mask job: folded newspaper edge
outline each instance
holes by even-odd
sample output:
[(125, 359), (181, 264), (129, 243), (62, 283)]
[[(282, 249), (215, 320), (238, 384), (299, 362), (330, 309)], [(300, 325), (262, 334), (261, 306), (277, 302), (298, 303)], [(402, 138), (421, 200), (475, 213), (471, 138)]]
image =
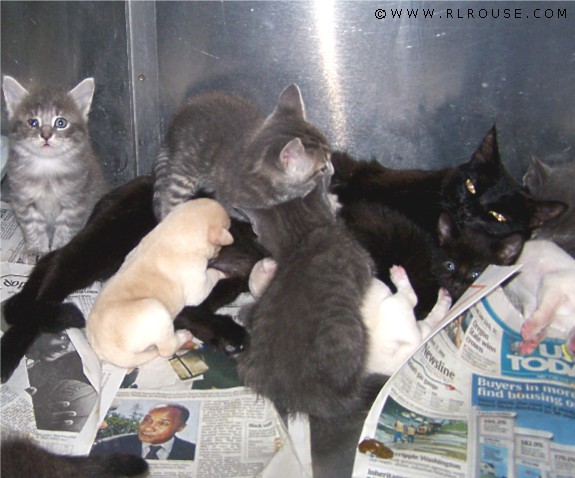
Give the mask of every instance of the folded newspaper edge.
[(352, 478), (397, 477), (413, 478), (452, 477), (512, 477), (545, 476), (557, 478), (573, 477), (575, 466), (575, 434), (569, 433), (575, 425), (575, 364), (561, 352), (564, 339), (546, 338), (532, 355), (521, 355), (517, 349), (523, 317), (510, 302), (500, 285), (519, 269), (518, 265), (508, 267), (490, 266), (455, 305), (437, 328), (397, 370), (382, 389), (365, 421), (356, 452)]

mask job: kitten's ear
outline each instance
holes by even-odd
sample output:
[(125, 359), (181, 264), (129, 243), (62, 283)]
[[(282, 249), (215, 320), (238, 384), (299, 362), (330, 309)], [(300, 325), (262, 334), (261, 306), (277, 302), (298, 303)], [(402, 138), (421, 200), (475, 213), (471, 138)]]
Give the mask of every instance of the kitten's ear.
[(532, 217), (530, 223), (530, 228), (534, 229), (543, 226), (546, 222), (559, 216), (565, 212), (569, 208), (565, 203), (558, 201), (538, 201), (534, 204)]
[(502, 239), (498, 245), (498, 249), (496, 252), (500, 265), (510, 265), (515, 263), (521, 252), (524, 244), (524, 239), (521, 234), (512, 234)]
[(301, 94), (299, 87), (295, 84), (289, 84), (281, 93), (278, 100), (277, 110), (289, 111), (293, 112), (303, 119), (306, 119), (305, 106)]
[(447, 241), (455, 236), (455, 224), (453, 220), (449, 214), (444, 211), (439, 217), (437, 229), (438, 229), (438, 234), (439, 243), (442, 247)]
[(305, 149), (300, 138), (295, 138), (285, 145), (280, 154), (280, 162), (290, 178), (294, 178), (298, 179), (306, 177), (310, 172), (313, 165), (311, 161), (307, 158)]
[(28, 90), (21, 86), (19, 82), (13, 78), (9, 76), (4, 76), (2, 86), (6, 103), (7, 110), (9, 118), (12, 118), (16, 110), (21, 103), (24, 98), (29, 94)]
[(219, 226), (210, 226), (208, 233), (208, 238), (209, 242), (217, 246), (226, 246), (232, 244), (234, 241), (234, 239), (230, 232), (226, 228)]
[(76, 104), (84, 118), (87, 119), (89, 113), (94, 92), (95, 88), (95, 83), (93, 78), (87, 78), (82, 81), (74, 88), (68, 93), (72, 98)]
[(472, 156), (471, 163), (481, 163), (485, 164), (490, 163), (499, 163), (500, 159), (497, 138), (496, 128), (494, 124), (483, 139), (482, 142)]
[(522, 180), (524, 186), (532, 193), (538, 190), (543, 182), (544, 178), (548, 176), (550, 168), (538, 159), (533, 156), (531, 162)]

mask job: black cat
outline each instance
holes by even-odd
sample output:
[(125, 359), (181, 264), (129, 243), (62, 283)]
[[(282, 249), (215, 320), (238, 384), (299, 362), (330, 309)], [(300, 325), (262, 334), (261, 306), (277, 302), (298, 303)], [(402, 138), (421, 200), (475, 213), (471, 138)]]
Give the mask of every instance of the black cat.
[(495, 127), (492, 127), (468, 162), (459, 166), (432, 171), (390, 169), (375, 161), (359, 161), (344, 153), (333, 152), (332, 160), (335, 170), (331, 184), (331, 191), (336, 194), (342, 206), (340, 213), (349, 228), (371, 255), (377, 267), (377, 277), (393, 289), (388, 272), (392, 263), (405, 266), (419, 300), (415, 311), (418, 319), (424, 318), (434, 305), (439, 287), (445, 287), (456, 300), (489, 264), (508, 265), (514, 263), (531, 231), (562, 213), (566, 207), (562, 202), (538, 200), (530, 194), (509, 175), (502, 162), (498, 150)]
[(511, 177), (501, 160), (499, 153), (495, 126), (493, 126), (467, 163), (454, 167), (431, 171), (419, 170), (395, 170), (386, 167), (376, 161), (359, 161), (342, 152), (332, 152), (332, 162), (335, 170), (332, 180), (332, 190), (344, 207), (360, 200), (381, 203), (400, 212), (431, 234), (435, 234), (440, 214), (447, 211), (458, 226), (469, 228), (500, 237), (519, 232), (525, 239), (530, 237), (531, 231), (564, 212), (566, 206), (558, 201), (545, 201), (537, 199)]

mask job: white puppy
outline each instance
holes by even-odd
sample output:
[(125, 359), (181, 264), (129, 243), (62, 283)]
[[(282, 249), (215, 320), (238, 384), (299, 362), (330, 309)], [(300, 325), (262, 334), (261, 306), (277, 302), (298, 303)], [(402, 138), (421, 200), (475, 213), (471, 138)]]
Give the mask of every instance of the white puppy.
[(179, 205), (158, 225), (153, 229), (127, 257), (119, 270), (106, 284), (98, 296), (88, 319), (86, 329), (89, 342), (100, 359), (127, 368), (136, 367), (158, 356), (169, 357), (193, 337), (188, 330), (174, 331), (173, 320), (185, 305), (197, 305), (204, 301), (218, 281), (224, 276), (223, 272), (208, 268), (208, 260), (216, 256), (222, 246), (232, 244), (233, 238), (229, 231), (230, 219), (224, 208), (213, 199), (196, 199)]
[(531, 353), (546, 335), (565, 339), (569, 333), (575, 326), (575, 259), (553, 242), (546, 240), (528, 240), (525, 244), (517, 263), (524, 265), (518, 274), (503, 288), (513, 303), (521, 309), (526, 320), (523, 324), (521, 332), (523, 342), (520, 346), (519, 351), (525, 354)]

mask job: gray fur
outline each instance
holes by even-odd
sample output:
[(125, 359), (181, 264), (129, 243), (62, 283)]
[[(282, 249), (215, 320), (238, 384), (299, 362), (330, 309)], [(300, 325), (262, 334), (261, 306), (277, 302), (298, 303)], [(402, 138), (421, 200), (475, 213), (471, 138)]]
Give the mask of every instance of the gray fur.
[(37, 257), (65, 245), (83, 227), (95, 203), (107, 189), (101, 167), (90, 145), (87, 123), (95, 83), (92, 78), (85, 79), (70, 91), (53, 88), (44, 88), (29, 92), (10, 76), (4, 76), (3, 87), (10, 124), (9, 140), (10, 150), (7, 167), (11, 204), (24, 236), (25, 248), (23, 259), (27, 262), (34, 263)]
[(245, 384), (273, 401), (280, 410), (290, 412), (303, 412), (321, 418), (340, 417), (361, 407), (362, 386), (364, 382), (367, 347), (367, 335), (360, 311), (364, 296), (373, 277), (371, 259), (335, 217), (325, 190), (325, 185), (322, 181), (309, 195), (272, 208), (246, 211), (252, 222), (259, 241), (272, 255), (277, 262), (277, 271), (257, 303), (244, 311), (246, 324), (250, 336), (248, 349), (238, 356), (238, 371)]
[[(234, 207), (269, 207), (309, 193), (323, 174), (334, 172), (329, 158), (328, 144), (322, 133), (306, 120), (304, 107), (298, 87), (290, 84), (281, 94), (274, 112), (265, 119), (254, 105), (243, 98), (217, 92), (204, 94), (190, 99), (174, 117), (154, 165), (154, 210), (157, 218), (161, 220), (176, 205), (192, 197), (200, 191), (215, 194), (216, 199), (224, 205), (230, 214), (237, 216)], [(290, 161), (283, 162), (289, 155)]]
[(554, 166), (547, 165), (534, 157), (523, 179), (524, 184), (534, 196), (540, 199), (561, 201), (568, 207), (561, 215), (550, 220), (534, 231), (533, 238), (538, 239), (547, 239), (553, 241), (575, 258), (575, 162)]

